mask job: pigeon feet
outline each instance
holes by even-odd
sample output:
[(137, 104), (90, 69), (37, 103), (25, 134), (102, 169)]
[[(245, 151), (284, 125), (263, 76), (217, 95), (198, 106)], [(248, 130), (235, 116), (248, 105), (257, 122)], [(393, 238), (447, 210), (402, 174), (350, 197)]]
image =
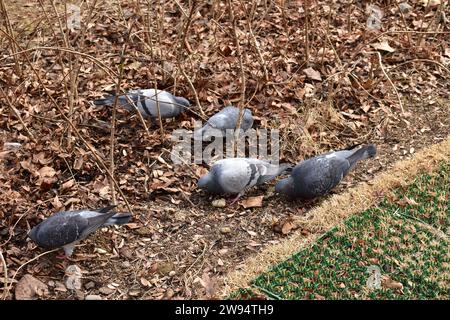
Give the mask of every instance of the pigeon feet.
[(230, 205), (234, 205), (240, 198), (241, 195), (239, 194), (234, 198), (233, 198), (230, 204)]
[(75, 261), (75, 259), (74, 259), (69, 256), (68, 256), (63, 252), (58, 254), (54, 257), (57, 258), (55, 259), (62, 260), (62, 262), (70, 261), (71, 262)]
[(63, 253), (61, 253), (55, 256), (55, 258), (59, 260), (66, 260), (68, 257)]

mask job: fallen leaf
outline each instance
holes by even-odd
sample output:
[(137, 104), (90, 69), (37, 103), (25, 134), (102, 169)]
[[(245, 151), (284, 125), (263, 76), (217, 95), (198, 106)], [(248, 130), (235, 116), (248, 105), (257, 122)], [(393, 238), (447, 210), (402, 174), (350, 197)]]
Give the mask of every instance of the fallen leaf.
[(16, 300), (33, 300), (44, 296), (49, 294), (47, 285), (30, 275), (26, 273), (19, 281), (16, 286), (15, 291), (15, 296)]
[(283, 218), (275, 222), (272, 227), (275, 232), (281, 233), (284, 235), (286, 235), (294, 229), (298, 228), (292, 216), (287, 216), (289, 217)]
[(208, 273), (205, 272), (202, 276), (202, 278), (200, 279), (198, 279), (200, 283), (205, 289), (205, 291), (207, 298), (211, 299), (212, 298), (215, 296), (216, 286), (216, 281), (212, 278), (209, 277)]
[(163, 262), (159, 263), (158, 268), (158, 270), (157, 270), (159, 274), (165, 276), (169, 275), (170, 272), (174, 269), (174, 265), (173, 263), (169, 261), (170, 262)]
[(304, 68), (303, 73), (305, 73), (307, 77), (313, 80), (321, 81), (322, 80), (320, 72), (317, 71), (310, 67), (310, 68), (305, 69)]
[(133, 70), (138, 70), (141, 66), (142, 65), (141, 62), (137, 61), (132, 62), (131, 64), (127, 65), (127, 68)]
[(262, 207), (262, 201), (264, 197), (265, 196), (258, 196), (254, 197), (251, 197), (244, 200), (239, 203), (245, 208)]
[(372, 47), (377, 50), (382, 51), (390, 52), (391, 53), (395, 51), (395, 49), (390, 46), (387, 40), (386, 40), (379, 43), (372, 44)]
[(107, 295), (111, 294), (115, 292), (115, 289), (109, 288), (106, 286), (105, 287), (101, 287), (99, 290), (100, 293)]
[(417, 206), (418, 204), (415, 200), (410, 198), (406, 196), (405, 196), (400, 200), (399, 199), (398, 204), (403, 207), (407, 206), (405, 205)]
[(441, 0), (421, 0), (420, 2), (422, 6), (427, 7), (433, 7), (437, 6), (441, 4)]
[(38, 172), (39, 176), (42, 177), (50, 178), (54, 176), (55, 176), (56, 172), (52, 167), (44, 166), (46, 167), (42, 167)]
[(293, 222), (286, 222), (282, 227), (281, 232), (285, 235), (287, 235), (294, 227), (295, 226)]
[(444, 53), (444, 55), (450, 58), (450, 47), (446, 47), (448, 48), (445, 48)]
[(141, 284), (145, 287), (150, 287), (151, 285), (151, 283), (146, 279), (142, 277), (140, 279)]
[(410, 205), (414, 205), (415, 206), (419, 204), (413, 199), (406, 196), (404, 198), (406, 202)]
[(75, 183), (75, 180), (73, 179), (71, 179), (65, 182), (61, 185), (61, 190), (67, 190), (73, 187)]
[(73, 165), (73, 169), (78, 170), (80, 170), (82, 168), (83, 164), (84, 161), (83, 156), (79, 156), (81, 157), (76, 158)]
[(401, 290), (403, 289), (403, 284), (399, 282), (394, 281), (388, 277), (383, 279), (382, 280), (382, 285), (383, 287), (392, 289)]
[(56, 195), (54, 199), (52, 200), (52, 204), (55, 209), (59, 209), (63, 207), (63, 206), (59, 199), (57, 195)]

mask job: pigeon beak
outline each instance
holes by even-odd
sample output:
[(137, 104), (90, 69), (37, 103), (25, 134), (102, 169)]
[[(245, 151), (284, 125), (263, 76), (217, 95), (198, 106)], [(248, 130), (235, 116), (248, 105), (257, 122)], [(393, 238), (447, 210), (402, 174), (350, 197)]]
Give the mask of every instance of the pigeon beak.
[(201, 189), (206, 189), (208, 184), (208, 175), (206, 175), (202, 177), (198, 180), (198, 187)]

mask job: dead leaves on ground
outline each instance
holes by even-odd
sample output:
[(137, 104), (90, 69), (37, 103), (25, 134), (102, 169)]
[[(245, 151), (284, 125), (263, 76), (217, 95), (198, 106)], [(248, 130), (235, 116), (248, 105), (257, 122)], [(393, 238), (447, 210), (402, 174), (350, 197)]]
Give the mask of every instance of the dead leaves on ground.
[(239, 204), (243, 206), (245, 209), (249, 208), (262, 207), (262, 202), (264, 198), (264, 195), (260, 195), (262, 196), (249, 197), (239, 202)]
[(41, 281), (29, 274), (25, 274), (19, 281), (15, 287), (15, 296), (16, 300), (34, 300), (40, 298), (42, 299), (49, 295), (48, 286)]
[(291, 231), (295, 230), (299, 227), (295, 220), (294, 216), (289, 215), (289, 216), (280, 219), (274, 223), (272, 227), (274, 231), (280, 233), (284, 235), (288, 235)]

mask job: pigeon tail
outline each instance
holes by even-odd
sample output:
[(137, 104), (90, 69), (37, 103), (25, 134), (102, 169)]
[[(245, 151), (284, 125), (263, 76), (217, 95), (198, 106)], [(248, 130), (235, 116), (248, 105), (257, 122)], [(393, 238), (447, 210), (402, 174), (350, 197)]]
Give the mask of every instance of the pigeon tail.
[(189, 107), (190, 106), (190, 102), (186, 98), (182, 97), (173, 96), (173, 98), (177, 104), (181, 107), (181, 112), (183, 112), (185, 111), (185, 107)]
[(114, 100), (114, 95), (111, 95), (104, 98), (98, 99), (97, 99), (93, 101), (94, 105), (108, 105), (113, 104)]
[(112, 210), (118, 206), (116, 205), (109, 205), (109, 206), (96, 210), (100, 213), (107, 213), (111, 211)]
[(132, 218), (132, 214), (128, 213), (120, 213), (116, 214), (110, 218), (105, 222), (104, 226), (113, 225), (120, 225), (128, 223), (131, 219)]
[(356, 143), (356, 144), (349, 146), (348, 146), (345, 148), (341, 150), (351, 150), (355, 149), (363, 144), (361, 143)]
[[(131, 95), (127, 96), (131, 99), (129, 101), (126, 96), (127, 95), (119, 95), (117, 105), (120, 106), (124, 107), (128, 110), (133, 110), (134, 108), (133, 104), (137, 103), (139, 99), (139, 96)], [(97, 99), (93, 101), (94, 105), (99, 106), (107, 105), (111, 106), (115, 104), (114, 103), (116, 95), (113, 94), (100, 99)]]
[(373, 145), (367, 145), (360, 148), (346, 159), (350, 162), (350, 166), (353, 167), (358, 161), (373, 157), (376, 155), (376, 147)]

